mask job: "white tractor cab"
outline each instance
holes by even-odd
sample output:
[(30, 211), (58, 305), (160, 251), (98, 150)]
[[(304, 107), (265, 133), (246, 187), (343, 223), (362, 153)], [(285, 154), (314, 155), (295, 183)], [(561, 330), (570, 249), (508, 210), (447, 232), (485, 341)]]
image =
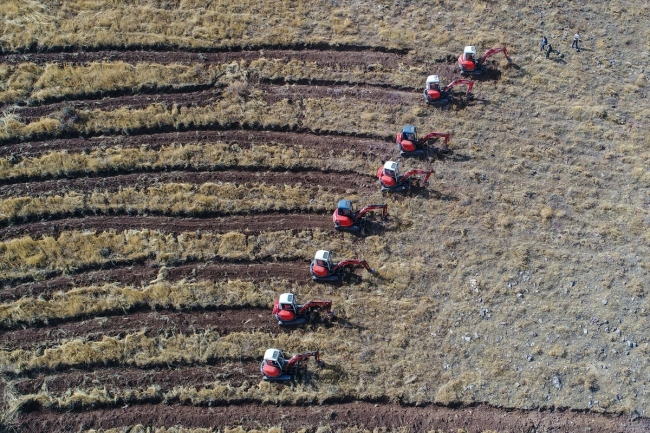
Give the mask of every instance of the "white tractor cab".
[(465, 46), (463, 53), (458, 59), (458, 64), (460, 71), (461, 75), (472, 74), (476, 75), (482, 71), (481, 67), (477, 68), (476, 47), (474, 46)]
[(427, 77), (426, 84), (426, 90), (440, 90), (440, 80), (438, 75), (431, 75)]
[(311, 273), (315, 280), (316, 278), (320, 279), (328, 277), (334, 265), (332, 258), (332, 254), (330, 251), (322, 250), (318, 250), (315, 255), (310, 267)]
[(397, 181), (399, 176), (398, 171), (398, 163), (393, 161), (387, 161), (383, 167), (379, 169), (377, 174), (381, 188), (382, 192), (394, 189), (394, 188), (398, 187)]
[(430, 75), (427, 79), (425, 88), (424, 93), (426, 103), (436, 105), (449, 103), (448, 95), (440, 85), (440, 79), (438, 75)]
[(291, 380), (292, 376), (288, 374), (283, 374), (283, 371), (287, 363), (281, 350), (272, 348), (266, 350), (264, 356), (260, 370), (265, 380), (276, 381), (284, 381)]
[(296, 299), (294, 294), (289, 293), (285, 293), (280, 295), (279, 300), (280, 309), (285, 310), (293, 310), (295, 313), (295, 301)]
[(389, 161), (384, 164), (384, 174), (390, 176), (395, 177), (395, 179), (398, 175), (398, 168), (399, 164), (393, 161)]
[(474, 46), (465, 46), (463, 53), (463, 60), (466, 61), (470, 61), (474, 63), (476, 62), (476, 47)]
[(296, 298), (294, 294), (289, 293), (285, 293), (280, 295), (279, 299), (274, 302), (273, 313), (274, 316), (280, 326), (289, 325), (287, 326), (301, 325), (307, 322), (305, 317), (297, 317), (299, 305), (296, 305)]

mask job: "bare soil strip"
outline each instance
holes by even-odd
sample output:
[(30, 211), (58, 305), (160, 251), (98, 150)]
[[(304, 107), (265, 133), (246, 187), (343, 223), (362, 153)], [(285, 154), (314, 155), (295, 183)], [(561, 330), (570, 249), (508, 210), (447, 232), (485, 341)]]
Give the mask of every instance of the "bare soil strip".
[(247, 61), (253, 61), (261, 58), (272, 59), (292, 59), (320, 64), (341, 64), (367, 67), (368, 65), (379, 64), (385, 67), (394, 68), (402, 64), (409, 66), (418, 65), (418, 60), (396, 53), (369, 50), (359, 51), (337, 51), (329, 49), (324, 50), (306, 49), (302, 50), (290, 49), (264, 49), (253, 51), (249, 50), (217, 52), (159, 51), (125, 50), (96, 51), (92, 52), (85, 51), (60, 53), (40, 53), (10, 54), (0, 56), (0, 63), (15, 65), (28, 62), (44, 65), (49, 63), (70, 64), (84, 64), (96, 62), (112, 62), (121, 61), (134, 64), (145, 62), (163, 64), (219, 64), (242, 60)]
[[(33, 107), (19, 107), (15, 111), (22, 121), (28, 123), (62, 110), (65, 106), (70, 106), (77, 110), (98, 110), (111, 111), (120, 108), (142, 109), (157, 103), (170, 108), (175, 104), (181, 107), (203, 107), (215, 102), (220, 98), (221, 93), (217, 88), (194, 92), (166, 93), (124, 96), (100, 99), (90, 99), (61, 102)], [(256, 86), (266, 93), (265, 99), (269, 104), (273, 104), (284, 99), (329, 98), (339, 99), (344, 98), (383, 103), (390, 105), (415, 105), (422, 102), (422, 95), (416, 91), (403, 91), (368, 85), (331, 85), (327, 86), (319, 85), (261, 85)]]
[(227, 309), (180, 311), (161, 310), (153, 311), (146, 309), (135, 311), (129, 314), (119, 313), (117, 315), (107, 314), (89, 319), (64, 322), (51, 321), (46, 326), (0, 331), (0, 346), (5, 350), (45, 348), (58, 345), (67, 340), (82, 337), (89, 341), (101, 340), (105, 336), (118, 338), (144, 330), (147, 336), (154, 337), (161, 334), (168, 335), (179, 333), (183, 334), (216, 330), (223, 335), (236, 332), (261, 330), (267, 332), (278, 332), (278, 327), (271, 315), (271, 309), (248, 308), (244, 309)]
[(15, 421), (15, 426), (26, 432), (61, 431), (70, 432), (93, 428), (111, 428), (141, 424), (148, 426), (175, 426), (212, 428), (217, 429), (226, 426), (242, 425), (246, 430), (266, 426), (282, 426), (285, 431), (295, 431), (310, 426), (313, 431), (320, 425), (328, 425), (334, 431), (348, 427), (362, 427), (366, 429), (379, 429), (398, 430), (401, 426), (415, 432), (435, 430), (454, 431), (461, 429), (470, 433), (479, 433), (487, 430), (527, 432), (567, 432), (588, 431), (592, 433), (618, 432), (625, 433), (646, 433), (650, 427), (650, 421), (644, 418), (631, 421), (627, 415), (606, 415), (565, 411), (538, 411), (504, 410), (485, 405), (453, 408), (436, 406), (418, 407), (406, 407), (395, 404), (378, 404), (366, 402), (345, 403), (308, 406), (277, 406), (257, 404), (232, 405), (221, 407), (200, 407), (176, 405), (137, 405), (123, 408), (60, 413), (51, 411), (37, 411), (21, 414)]
[(62, 231), (79, 230), (89, 230), (99, 232), (109, 230), (123, 231), (130, 229), (149, 229), (169, 233), (180, 233), (200, 230), (221, 233), (226, 233), (232, 231), (242, 231), (253, 234), (268, 231), (275, 231), (287, 229), (319, 229), (326, 230), (333, 227), (331, 215), (268, 213), (270, 214), (235, 215), (218, 218), (185, 218), (163, 217), (111, 216), (90, 216), (49, 221), (41, 221), (29, 224), (14, 225), (0, 229), (0, 241), (27, 235), (35, 239), (44, 236), (58, 237)]
[(182, 279), (191, 279), (196, 281), (207, 280), (225, 280), (268, 281), (273, 279), (286, 280), (290, 283), (308, 283), (311, 279), (309, 273), (309, 263), (297, 261), (288, 261), (279, 263), (272, 262), (262, 263), (216, 263), (196, 262), (184, 265), (162, 269), (152, 263), (133, 264), (128, 266), (116, 266), (110, 269), (99, 270), (64, 276), (58, 275), (44, 281), (32, 282), (13, 285), (6, 282), (0, 293), (0, 302), (8, 302), (17, 300), (24, 296), (42, 297), (48, 300), (56, 291), (66, 291), (78, 287), (111, 283), (117, 283), (137, 286), (156, 279), (161, 272), (167, 281), (178, 281)]
[(24, 395), (38, 392), (45, 384), (49, 393), (56, 394), (61, 394), (70, 389), (83, 388), (105, 388), (109, 392), (118, 392), (127, 389), (139, 389), (143, 390), (151, 386), (160, 387), (161, 392), (171, 391), (175, 387), (194, 387), (198, 390), (207, 386), (216, 381), (229, 382), (232, 387), (240, 387), (245, 381), (256, 382), (260, 380), (259, 361), (248, 361), (246, 362), (220, 362), (216, 365), (184, 366), (177, 367), (140, 369), (132, 367), (110, 367), (92, 370), (73, 370), (69, 372), (54, 375), (46, 374), (38, 374), (34, 378), (15, 381), (13, 385), (18, 392)]
[(104, 177), (100, 177), (104, 173), (92, 173), (97, 177), (85, 177), (77, 179), (67, 179), (20, 183), (0, 187), (0, 197), (37, 196), (44, 194), (59, 194), (72, 191), (80, 193), (87, 193), (97, 190), (112, 192), (118, 191), (125, 186), (141, 189), (164, 183), (172, 183), (201, 184), (211, 182), (226, 182), (238, 184), (294, 185), (300, 184), (307, 188), (312, 187), (315, 193), (319, 187), (333, 192), (347, 193), (351, 190), (366, 193), (376, 192), (377, 187), (372, 177), (358, 174), (334, 173), (327, 173), (314, 171), (294, 172), (275, 172), (269, 171), (237, 169), (233, 167), (224, 167), (223, 171), (200, 172), (184, 171), (155, 172), (126, 174)]
[(181, 107), (199, 107), (206, 106), (218, 100), (221, 94), (218, 88), (193, 92), (184, 91), (173, 93), (162, 93), (139, 95), (130, 95), (105, 98), (101, 97), (77, 100), (73, 97), (62, 102), (30, 107), (17, 107), (14, 112), (24, 121), (28, 123), (41, 118), (60, 111), (69, 106), (77, 110), (104, 110), (108, 111), (122, 107), (137, 109), (145, 108), (154, 104), (160, 104), (170, 108), (175, 104)]
[(49, 152), (66, 150), (70, 152), (78, 152), (100, 148), (120, 146), (126, 148), (146, 146), (154, 150), (159, 150), (162, 146), (191, 143), (202, 144), (221, 142), (250, 146), (257, 144), (269, 144), (274, 143), (287, 146), (299, 146), (318, 151), (323, 155), (338, 154), (344, 151), (351, 151), (359, 153), (362, 157), (379, 154), (387, 157), (394, 153), (395, 147), (394, 141), (388, 142), (378, 139), (368, 139), (345, 136), (321, 135), (306, 133), (242, 130), (222, 130), (218, 131), (202, 130), (190, 131), (123, 136), (106, 136), (90, 138), (57, 139), (0, 146), (0, 157), (11, 158), (17, 161), (23, 157), (34, 157)]

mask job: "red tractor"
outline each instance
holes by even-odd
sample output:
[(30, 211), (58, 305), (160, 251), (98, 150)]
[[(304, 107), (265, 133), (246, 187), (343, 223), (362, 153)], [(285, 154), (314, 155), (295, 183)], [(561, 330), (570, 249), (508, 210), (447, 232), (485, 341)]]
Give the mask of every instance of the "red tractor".
[(284, 381), (293, 380), (297, 374), (301, 363), (311, 357), (314, 357), (318, 365), (322, 366), (323, 364), (319, 356), (319, 351), (314, 351), (295, 355), (289, 359), (285, 359), (284, 353), (280, 350), (276, 349), (267, 349), (264, 354), (264, 358), (260, 367), (261, 374), (263, 375), (264, 380), (271, 381)]
[(290, 293), (284, 293), (279, 298), (279, 300), (275, 300), (272, 313), (277, 320), (280, 326), (299, 326), (312, 321), (319, 313), (323, 309), (331, 320), (334, 315), (332, 308), (332, 301), (326, 300), (313, 300), (301, 305), (297, 303), (295, 295)]
[(333, 218), (334, 226), (337, 231), (343, 231), (355, 233), (365, 234), (367, 219), (365, 216), (369, 211), (382, 210), (381, 218), (385, 221), (388, 215), (387, 210), (387, 204), (373, 204), (366, 206), (357, 212), (354, 211), (353, 204), (351, 200), (340, 200), (333, 214)]
[(403, 175), (399, 175), (398, 170), (398, 163), (393, 161), (387, 161), (382, 168), (381, 166), (377, 173), (382, 192), (405, 192), (416, 186), (414, 176), (423, 176), (422, 183), (423, 186), (427, 186), (429, 178), (433, 172), (432, 170), (412, 169)]
[(400, 133), (397, 134), (396, 142), (400, 150), (401, 156), (420, 156), (428, 154), (428, 141), (433, 138), (444, 138), (444, 148), (437, 150), (442, 153), (450, 152), (448, 146), (450, 137), (450, 133), (434, 132), (430, 132), (419, 140), (417, 136), (417, 128), (412, 125), (405, 125)]
[(365, 260), (361, 260), (347, 259), (337, 263), (332, 261), (332, 252), (324, 250), (320, 250), (316, 252), (315, 257), (310, 266), (310, 270), (313, 280), (317, 282), (335, 282), (344, 280), (346, 270), (350, 267), (357, 266), (362, 266), (369, 272), (376, 275), (376, 271), (369, 266)]
[(441, 106), (446, 104), (456, 102), (456, 95), (452, 90), (455, 86), (462, 85), (467, 85), (466, 97), (466, 101), (472, 100), (473, 96), (471, 92), (474, 84), (474, 80), (460, 79), (455, 80), (449, 84), (443, 89), (440, 85), (440, 80), (438, 75), (431, 75), (427, 78), (424, 93), (425, 100), (428, 105)]
[(490, 56), (498, 53), (503, 52), (508, 62), (511, 62), (511, 58), (508, 54), (505, 46), (492, 48), (487, 51), (477, 61), (476, 56), (476, 46), (466, 46), (462, 55), (458, 59), (458, 63), (461, 75), (465, 76), (468, 75), (479, 75), (487, 71), (487, 66), (484, 61)]

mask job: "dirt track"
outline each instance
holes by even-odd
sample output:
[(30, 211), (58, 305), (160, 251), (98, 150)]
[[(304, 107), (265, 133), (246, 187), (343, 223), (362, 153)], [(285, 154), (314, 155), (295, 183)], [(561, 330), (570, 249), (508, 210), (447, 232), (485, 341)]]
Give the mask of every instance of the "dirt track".
[(359, 138), (346, 136), (322, 135), (306, 133), (244, 130), (221, 130), (217, 131), (203, 130), (123, 136), (110, 136), (87, 138), (59, 139), (0, 146), (0, 157), (34, 157), (48, 152), (66, 150), (70, 152), (77, 152), (107, 147), (120, 146), (126, 148), (146, 146), (154, 150), (158, 150), (163, 146), (175, 144), (197, 143), (202, 144), (220, 141), (230, 144), (238, 144), (245, 148), (253, 145), (276, 143), (288, 146), (301, 146), (317, 152), (322, 155), (329, 155), (333, 152), (350, 151), (357, 152), (362, 157), (373, 154), (385, 154), (386, 158), (392, 155), (395, 145), (392, 139), (388, 142), (384, 140)]
[(14, 384), (17, 391), (22, 394), (37, 393), (45, 385), (50, 393), (57, 395), (64, 393), (67, 389), (84, 388), (106, 388), (108, 392), (114, 392), (126, 389), (145, 389), (150, 386), (158, 386), (162, 392), (166, 392), (177, 386), (186, 387), (190, 385), (199, 389), (216, 381), (227, 382), (234, 387), (241, 386), (244, 381), (255, 382), (259, 380), (259, 361), (221, 363), (214, 365), (203, 365), (199, 366), (138, 369), (131, 367), (110, 367), (92, 370), (73, 370), (67, 373), (53, 374), (39, 374), (30, 379), (17, 380)]
[(311, 432), (321, 425), (328, 425), (335, 431), (351, 426), (362, 426), (367, 429), (381, 428), (396, 429), (406, 427), (415, 433), (438, 429), (445, 431), (465, 430), (470, 433), (479, 433), (487, 430), (519, 432), (543, 432), (570, 433), (577, 432), (604, 433), (619, 432), (640, 433), (649, 431), (650, 423), (646, 418), (631, 422), (629, 417), (554, 411), (506, 411), (483, 405), (472, 407), (450, 408), (433, 406), (423, 407), (405, 407), (394, 404), (376, 404), (364, 402), (347, 403), (306, 406), (278, 406), (254, 404), (230, 405), (223, 407), (197, 407), (177, 405), (138, 405), (116, 409), (95, 410), (61, 413), (46, 411), (31, 412), (20, 416), (15, 424), (26, 432), (59, 431), (77, 431), (82, 429), (119, 427), (140, 424), (148, 426), (163, 426), (182, 425), (186, 427), (218, 428), (240, 425), (247, 429), (282, 425), (285, 431), (295, 431), (309, 426)]
[(372, 51), (342, 51), (307, 49), (302, 50), (290, 49), (264, 49), (253, 51), (247, 50), (210, 53), (197, 53), (181, 51), (155, 51), (133, 50), (56, 53), (33, 53), (0, 55), (0, 62), (15, 65), (26, 62), (31, 62), (41, 65), (49, 63), (70, 64), (83, 64), (108, 61), (114, 62), (121, 61), (128, 63), (149, 63), (170, 64), (174, 63), (185, 64), (206, 64), (225, 63), (242, 60), (251, 61), (261, 58), (274, 59), (293, 59), (321, 64), (328, 64), (337, 63), (358, 66), (365, 66), (373, 64), (380, 64), (386, 67), (396, 68), (401, 63), (407, 66), (419, 64), (416, 60), (409, 57), (395, 53)]
[(331, 215), (270, 213), (241, 216), (235, 215), (219, 218), (203, 218), (143, 217), (121, 216), (91, 216), (49, 221), (41, 221), (29, 224), (15, 225), (0, 229), (0, 240), (6, 240), (27, 235), (35, 239), (44, 236), (58, 237), (61, 232), (73, 230), (87, 230), (99, 232), (109, 230), (122, 231), (132, 229), (136, 230), (147, 229), (170, 233), (190, 232), (199, 230), (207, 232), (222, 233), (233, 231), (242, 231), (246, 233), (254, 234), (266, 231), (274, 231), (297, 228), (304, 229), (316, 229), (327, 230), (333, 228)]
[[(314, 171), (293, 172), (289, 171), (268, 171), (230, 167), (222, 171), (200, 172), (186, 171), (156, 172), (125, 174), (103, 177), (86, 177), (75, 179), (67, 179), (20, 183), (0, 187), (0, 197), (23, 196), (37, 196), (42, 194), (53, 193), (59, 194), (71, 191), (82, 193), (97, 190), (113, 192), (125, 187), (134, 187), (140, 189), (167, 183), (185, 183), (197, 185), (210, 182), (214, 183), (223, 182), (246, 185), (253, 185), (262, 184), (283, 186), (300, 184), (304, 187), (317, 191), (319, 187), (323, 189), (341, 193), (345, 193), (353, 189), (362, 192), (373, 192), (377, 189), (374, 177), (351, 173), (329, 173)], [(95, 176), (102, 176), (100, 172)]]
[[(91, 271), (75, 275), (55, 276), (44, 281), (23, 283), (13, 285), (6, 282), (0, 293), (0, 302), (14, 301), (24, 296), (40, 296), (48, 300), (54, 292), (70, 290), (75, 287), (82, 287), (94, 284), (98, 285), (115, 282), (126, 285), (138, 285), (156, 279), (161, 270), (158, 266), (148, 263), (125, 266), (117, 266), (111, 269)], [(177, 281), (185, 278), (198, 281), (206, 280), (240, 279), (248, 281), (265, 281), (276, 279), (305, 283), (310, 281), (308, 262), (295, 262), (287, 261), (280, 264), (271, 262), (265, 263), (211, 263), (199, 262), (162, 269), (165, 279), (169, 281)]]
[[(180, 107), (198, 107), (207, 106), (219, 100), (221, 93), (216, 89), (191, 92), (158, 93), (154, 94), (121, 96), (101, 99), (99, 95), (94, 99), (82, 99), (88, 96), (83, 94), (79, 100), (69, 99), (68, 101), (32, 107), (19, 107), (15, 109), (15, 114), (19, 116), (22, 121), (28, 123), (61, 111), (67, 106), (71, 106), (76, 110), (98, 110), (111, 111), (119, 108), (142, 109), (154, 104), (160, 104), (169, 108), (174, 104)], [(402, 91), (367, 85), (336, 86), (302, 85), (261, 85), (256, 86), (265, 93), (265, 99), (268, 104), (273, 104), (285, 99), (330, 98), (338, 99), (342, 98), (381, 103), (392, 105), (409, 104), (414, 105), (420, 102), (422, 95), (416, 91)]]
[(52, 321), (46, 325), (17, 329), (3, 330), (0, 334), (0, 344), (5, 350), (45, 348), (61, 344), (63, 341), (81, 337), (89, 341), (101, 340), (103, 336), (118, 337), (143, 330), (147, 336), (166, 335), (178, 333), (199, 333), (216, 329), (221, 335), (237, 332), (260, 330), (271, 332), (277, 332), (278, 328), (270, 309), (246, 308), (244, 309), (222, 309), (212, 310), (198, 309), (180, 312), (164, 310), (154, 311), (146, 309), (126, 314), (122, 312), (101, 315), (88, 319), (76, 319), (64, 322)]

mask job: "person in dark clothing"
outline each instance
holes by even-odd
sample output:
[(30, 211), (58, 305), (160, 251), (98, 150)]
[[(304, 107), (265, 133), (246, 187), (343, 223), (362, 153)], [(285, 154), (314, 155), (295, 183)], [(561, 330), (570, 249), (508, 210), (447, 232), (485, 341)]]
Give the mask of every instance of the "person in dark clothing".
[(543, 36), (541, 43), (541, 47), (540, 50), (543, 51), (548, 43), (546, 36)]
[(549, 56), (553, 51), (552, 45), (548, 43), (546, 53), (546, 58), (549, 58)]

